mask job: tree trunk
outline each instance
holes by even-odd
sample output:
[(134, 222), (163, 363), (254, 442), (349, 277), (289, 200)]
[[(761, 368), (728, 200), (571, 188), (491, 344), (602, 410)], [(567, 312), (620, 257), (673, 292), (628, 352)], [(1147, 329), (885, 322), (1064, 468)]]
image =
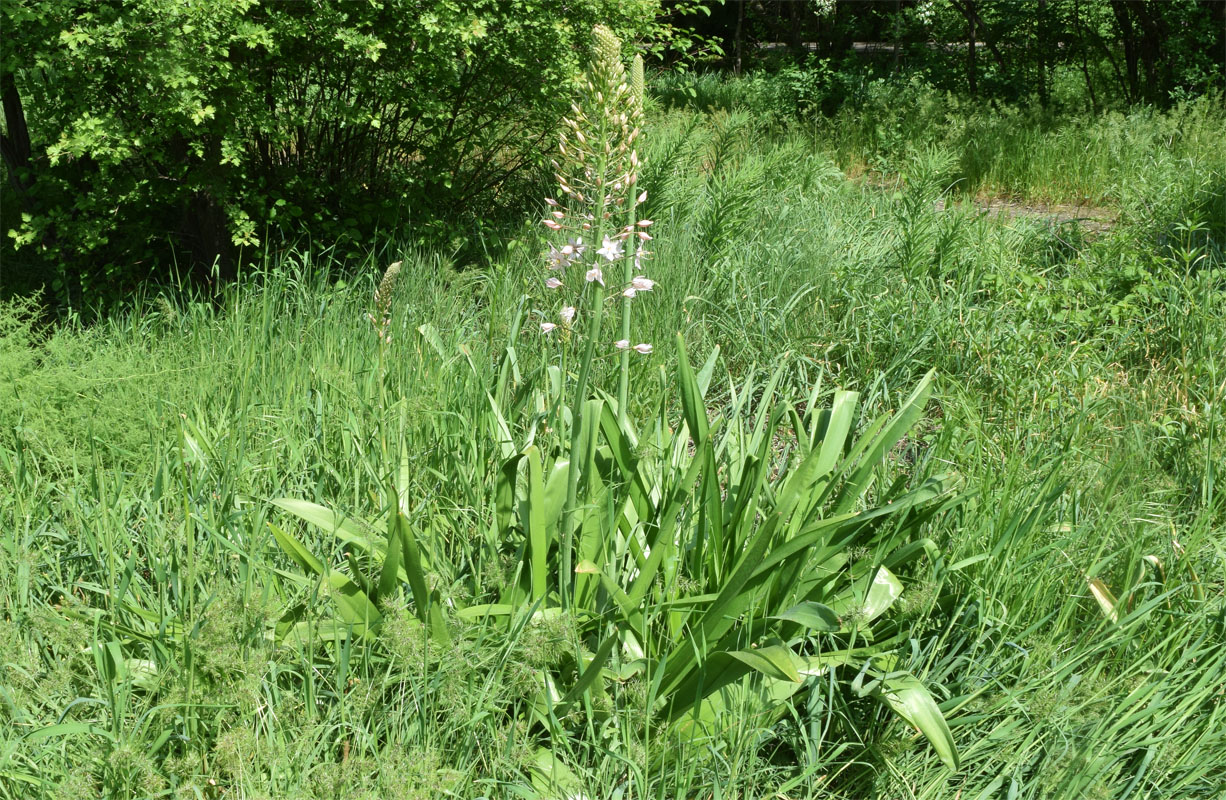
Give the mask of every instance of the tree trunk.
[(1039, 99), (1041, 107), (1045, 109), (1049, 106), (1048, 85), (1046, 55), (1048, 46), (1055, 46), (1048, 41), (1046, 18), (1047, 18), (1047, 0), (1038, 0), (1038, 5), (1036, 22), (1037, 70)]
[(734, 51), (735, 55), (734, 74), (739, 76), (742, 71), (742, 35), (746, 0), (738, 0), (738, 8), (737, 19), (734, 36)]
[(7, 134), (0, 134), (0, 152), (12, 183), (24, 205), (28, 205), (28, 194), (33, 182), (33, 175), (30, 162), (31, 148), (24, 109), (13, 73), (5, 73), (0, 78), (0, 91)]
[(1077, 0), (1074, 4), (1074, 27), (1078, 41), (1081, 68), (1091, 106), (1091, 112), (1096, 114), (1098, 110), (1098, 105), (1091, 76), (1088, 67), (1088, 40), (1091, 33), (1081, 20), (1080, 11), (1080, 2)]
[(973, 96), (977, 95), (977, 73), (976, 50), (977, 28), (976, 24), (977, 16), (974, 12), (973, 4), (975, 0), (966, 0), (966, 18), (968, 35), (967, 50), (967, 75), (969, 92)]
[(1137, 102), (1141, 96), (1138, 65), (1139, 60), (1134, 21), (1127, 0), (1111, 0), (1111, 7), (1120, 31), (1120, 37), (1124, 52), (1127, 82), (1125, 87), (1127, 99), (1130, 103)]

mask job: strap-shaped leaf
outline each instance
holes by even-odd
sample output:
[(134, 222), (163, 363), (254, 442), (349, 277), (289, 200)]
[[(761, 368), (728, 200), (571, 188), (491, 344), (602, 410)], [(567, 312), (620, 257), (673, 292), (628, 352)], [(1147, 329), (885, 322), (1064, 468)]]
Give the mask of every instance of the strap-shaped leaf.
[(681, 395), (682, 411), (691, 437), (697, 445), (707, 440), (708, 433), (708, 423), (705, 404), (701, 390), (689, 361), (683, 336), (677, 333), (676, 342), (678, 357), (678, 381)]
[(519, 465), (523, 457), (522, 453), (516, 453), (503, 462), (495, 479), (495, 519), (496, 529), (499, 536), (505, 538), (510, 530), (515, 504), (515, 490), (518, 473)]
[(740, 661), (756, 671), (776, 680), (787, 680), (798, 683), (802, 680), (797, 668), (792, 651), (786, 647), (779, 645), (770, 645), (765, 647), (748, 650), (729, 651), (728, 655)]
[(549, 543), (546, 531), (545, 493), (539, 452), (535, 446), (530, 446), (522, 452), (528, 466), (528, 481), (525, 512), (527, 527), (529, 562), (531, 585), (531, 600), (535, 602), (545, 596), (547, 576)]
[(868, 588), (864, 601), (863, 615), (866, 621), (872, 621), (889, 609), (903, 592), (903, 586), (896, 576), (884, 567), (880, 567), (875, 574)]
[(794, 622), (813, 630), (825, 632), (838, 632), (841, 628), (841, 621), (837, 613), (832, 609), (824, 604), (811, 601), (806, 601), (790, 608), (774, 618)]
[(328, 534), (333, 535), (347, 543), (357, 547), (365, 552), (378, 552), (378, 541), (371, 535), (370, 529), (353, 518), (344, 516), (317, 504), (303, 500), (288, 498), (278, 498), (268, 502), (317, 527)]
[(924, 685), (915, 676), (905, 673), (892, 673), (883, 677), (880, 692), (881, 699), (897, 714), (920, 731), (930, 742), (943, 762), (953, 770), (957, 770), (959, 766), (959, 754), (946, 721), (938, 706)]
[(835, 511), (840, 512), (850, 509), (862, 495), (867, 486), (873, 471), (881, 461), (888, 450), (893, 447), (920, 418), (931, 393), (935, 370), (928, 372), (895, 415), (869, 441), (871, 442), (857, 463), (854, 471), (841, 487)]
[(324, 575), (326, 571), (324, 564), (317, 558), (294, 536), (285, 532), (269, 521), (267, 524), (273, 534), (274, 539), (285, 552), (307, 572), (320, 576)]
[(390, 597), (395, 590), (400, 577), (403, 547), (403, 537), (399, 536), (394, 526), (389, 525), (388, 535), (383, 563), (376, 589), (376, 603), (382, 598)]

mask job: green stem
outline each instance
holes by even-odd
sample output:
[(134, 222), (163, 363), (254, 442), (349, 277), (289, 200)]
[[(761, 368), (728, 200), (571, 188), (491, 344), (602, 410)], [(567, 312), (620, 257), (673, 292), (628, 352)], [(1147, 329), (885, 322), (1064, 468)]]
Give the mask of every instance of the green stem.
[[(603, 313), (604, 295), (601, 290), (584, 291), (586, 296), (595, 296), (595, 305), (588, 320), (583, 358), (573, 400), (566, 500), (560, 527), (561, 538), (559, 550), (559, 593), (562, 610), (569, 610), (571, 601), (571, 586), (573, 575), (573, 543), (576, 525), (574, 515), (578, 499), (579, 477), (579, 451), (587, 389), (596, 345), (599, 339)], [(596, 174), (600, 181), (596, 188), (597, 203), (591, 232), (593, 236), (592, 247), (601, 246), (604, 231), (605, 193), (604, 177), (608, 162), (601, 157)], [(606, 126), (602, 116), (598, 142), (605, 142)]]
[[(618, 398), (618, 415), (619, 427), (625, 429), (627, 420), (628, 390), (628, 378), (630, 359), (629, 341), (631, 330), (631, 299), (622, 297), (621, 339), (626, 340), (628, 346), (620, 355)], [(636, 234), (632, 232), (627, 241), (627, 251), (623, 255), (624, 266), (623, 271), (623, 289), (630, 284), (633, 278), (633, 248), (637, 248)], [(628, 225), (633, 229), (636, 223), (636, 208), (637, 204), (633, 185), (629, 189), (630, 194), (628, 216)]]

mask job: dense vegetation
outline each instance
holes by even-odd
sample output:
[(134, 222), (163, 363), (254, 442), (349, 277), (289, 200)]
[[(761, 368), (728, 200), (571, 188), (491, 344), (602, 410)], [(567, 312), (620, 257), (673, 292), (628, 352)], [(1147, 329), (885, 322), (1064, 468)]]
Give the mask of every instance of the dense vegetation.
[(756, 75), (748, 90), (779, 115), (804, 119), (867, 108), (882, 99), (879, 82), (959, 94), (976, 113), (1023, 106), (1034, 124), (1051, 127), (1070, 112), (1122, 111), (1140, 102), (1161, 109), (1221, 88), (1226, 59), (1226, 4), (1212, 0), (832, 0), (724, 3), (515, 0), (260, 3), (255, 0), (13, 0), (0, 6), (0, 94), (3, 100), (3, 287), (12, 292), (44, 291), (44, 304), (85, 314), (119, 303), (142, 282), (215, 281), (294, 247), (336, 247), (354, 257), (387, 238), (457, 253), (463, 262), (485, 257), (546, 178), (556, 123), (573, 94), (587, 31), (599, 20), (650, 51), (665, 71), (723, 69)]
[[(556, 163), (551, 181), (524, 170), (521, 205), (470, 234), (463, 203), (434, 217), (442, 236), (355, 234), (298, 242), (289, 224), (226, 282), (177, 286), (79, 261), (123, 286), (122, 304), (89, 319), (30, 289), (0, 303), (0, 798), (766, 797), (879, 798), (1215, 797), (1226, 791), (1226, 504), (1222, 494), (1226, 385), (1226, 113), (1213, 86), (1165, 86), (1162, 106), (1078, 107), (1076, 82), (1053, 61), (1049, 94), (1033, 103), (980, 74), (978, 94), (944, 92), (918, 68), (892, 76), (803, 61), (737, 76), (626, 63), (614, 30), (598, 26), (590, 59), (565, 40), (543, 45), (570, 88), (530, 112), (553, 152), (522, 144), (524, 159)], [(874, 26), (931, 8), (934, 30), (971, 7), (1002, 32), (1004, 3), (962, 1), (884, 5), (818, 3), (809, 23)], [(634, 11), (618, 28), (693, 48), (727, 45), (715, 25), (732, 4), (687, 34)], [(744, 5), (742, 48), (776, 8)], [(196, 6), (138, 2), (155, 26)], [(265, 8), (241, 2), (217, 15), (237, 22)], [(445, 3), (446, 37), (468, 18)], [(302, 6), (279, 4), (272, 16), (288, 24)], [(1086, 0), (1077, 13), (1116, 8)]]

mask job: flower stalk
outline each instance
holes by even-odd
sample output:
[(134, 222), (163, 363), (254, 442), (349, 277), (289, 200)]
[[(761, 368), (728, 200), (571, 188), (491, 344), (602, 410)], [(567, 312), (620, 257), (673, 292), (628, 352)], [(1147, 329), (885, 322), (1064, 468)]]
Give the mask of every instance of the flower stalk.
[(635, 144), (642, 122), (641, 59), (636, 60), (629, 80), (621, 60), (621, 40), (604, 25), (594, 27), (591, 63), (581, 83), (579, 96), (564, 120), (555, 167), (560, 196), (546, 199), (548, 209), (542, 224), (551, 231), (568, 237), (564, 245), (551, 244), (545, 262), (551, 274), (543, 282), (551, 294), (574, 290), (574, 299), (563, 305), (555, 323), (552, 319), (539, 324), (546, 336), (561, 326), (565, 342), (575, 333), (582, 339), (577, 376), (573, 385), (569, 439), (572, 469), (568, 470), (566, 498), (560, 522), (559, 583), (562, 607), (569, 609), (573, 582), (573, 546), (577, 525), (575, 510), (587, 475), (580, 474), (578, 454), (586, 404), (599, 347), (609, 347), (602, 336), (606, 302), (621, 299), (621, 335), (627, 344), (613, 343), (621, 356), (618, 395), (618, 416), (624, 423), (626, 414), (630, 349), (645, 355), (652, 350), (648, 343), (629, 346), (631, 301), (641, 291), (651, 291), (653, 282), (635, 273), (644, 254), (642, 243), (651, 238), (644, 230), (651, 222), (637, 219), (636, 185), (640, 163)]

